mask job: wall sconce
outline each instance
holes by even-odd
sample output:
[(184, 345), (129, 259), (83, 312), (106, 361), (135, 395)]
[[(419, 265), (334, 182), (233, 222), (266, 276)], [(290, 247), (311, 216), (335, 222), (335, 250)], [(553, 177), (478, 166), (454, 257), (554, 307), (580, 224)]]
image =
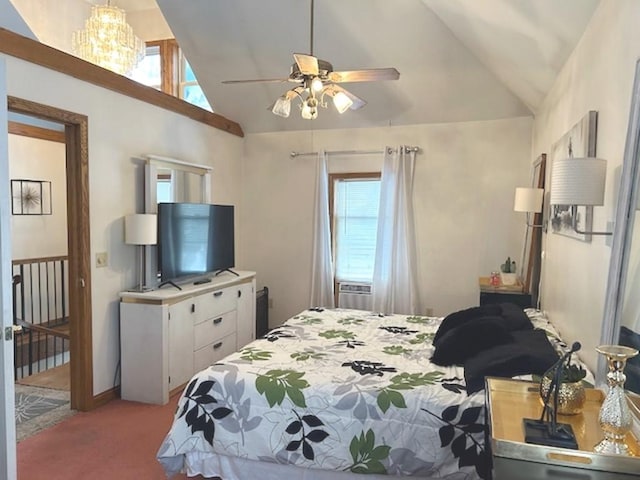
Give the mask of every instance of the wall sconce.
[(144, 258), (144, 245), (155, 245), (157, 242), (157, 214), (133, 214), (125, 216), (125, 243), (131, 245), (135, 245), (140, 247), (138, 252), (139, 258), (138, 287), (131, 291), (144, 292), (151, 289), (143, 286)]
[(527, 221), (526, 225), (529, 227), (541, 227), (544, 225), (536, 225), (529, 223), (529, 214), (534, 213), (541, 213), (543, 203), (544, 189), (540, 188), (521, 187), (517, 187), (515, 192), (514, 205), (514, 211), (519, 212), (527, 212)]
[(606, 174), (606, 160), (590, 157), (583, 158), (570, 158), (553, 161), (551, 183), (550, 204), (571, 206), (572, 212), (572, 226), (575, 232), (584, 235), (612, 235), (612, 232), (580, 231), (577, 227), (577, 206), (604, 206), (604, 194)]

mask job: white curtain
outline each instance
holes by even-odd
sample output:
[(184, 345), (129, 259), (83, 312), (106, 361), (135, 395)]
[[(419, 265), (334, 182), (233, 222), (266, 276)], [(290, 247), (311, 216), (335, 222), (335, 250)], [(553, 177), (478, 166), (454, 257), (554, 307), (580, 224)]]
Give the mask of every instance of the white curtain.
[(417, 286), (417, 276), (415, 236), (412, 196), (415, 162), (415, 153), (403, 145), (395, 149), (386, 146), (381, 179), (380, 201), (373, 285), (373, 311), (385, 313), (419, 314), (420, 304)]
[(310, 306), (331, 308), (335, 307), (334, 292), (334, 272), (331, 249), (330, 223), (328, 193), (328, 177), (327, 154), (322, 150), (318, 155), (317, 165), (316, 190), (314, 216), (313, 251), (312, 266), (312, 277)]

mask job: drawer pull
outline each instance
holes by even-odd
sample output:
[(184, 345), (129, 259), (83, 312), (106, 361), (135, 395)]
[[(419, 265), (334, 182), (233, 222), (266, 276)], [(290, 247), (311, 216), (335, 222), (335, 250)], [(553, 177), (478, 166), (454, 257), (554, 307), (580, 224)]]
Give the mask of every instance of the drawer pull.
[(220, 324), (222, 321), (223, 320), (222, 317), (221, 317), (214, 319), (213, 322), (214, 325)]
[(220, 348), (223, 344), (223, 342), (219, 342), (213, 345), (213, 349), (216, 350)]
[(218, 297), (222, 295), (224, 293), (221, 291), (216, 291), (218, 292), (214, 292), (213, 295), (214, 297)]
[(191, 313), (195, 313), (195, 304), (192, 304), (191, 307)]

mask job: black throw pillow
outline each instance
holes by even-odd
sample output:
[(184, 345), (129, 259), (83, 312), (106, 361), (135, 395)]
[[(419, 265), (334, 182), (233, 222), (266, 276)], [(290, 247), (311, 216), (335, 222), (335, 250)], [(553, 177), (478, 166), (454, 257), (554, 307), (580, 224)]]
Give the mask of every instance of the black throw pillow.
[(434, 345), (445, 333), (469, 321), (488, 316), (498, 316), (502, 314), (502, 307), (498, 304), (488, 304), (454, 312), (448, 315), (442, 320), (441, 324), (436, 333), (433, 340)]
[(505, 326), (509, 331), (520, 330), (533, 329), (533, 325), (529, 317), (524, 311), (522, 307), (512, 303), (500, 303), (501, 312), (500, 316), (505, 320)]
[(536, 329), (510, 332), (515, 342), (496, 346), (480, 352), (476, 355), (468, 358), (464, 364), (464, 373), (467, 393), (471, 394), (484, 389), (486, 376), (511, 378), (518, 375), (533, 374), (543, 375), (548, 369), (556, 363), (559, 357), (544, 331)]
[(483, 317), (465, 323), (445, 333), (435, 345), (435, 350), (431, 359), (432, 363), (442, 366), (461, 365), (469, 358), (486, 349), (506, 343), (513, 342), (513, 338), (504, 325), (503, 319), (499, 317)]

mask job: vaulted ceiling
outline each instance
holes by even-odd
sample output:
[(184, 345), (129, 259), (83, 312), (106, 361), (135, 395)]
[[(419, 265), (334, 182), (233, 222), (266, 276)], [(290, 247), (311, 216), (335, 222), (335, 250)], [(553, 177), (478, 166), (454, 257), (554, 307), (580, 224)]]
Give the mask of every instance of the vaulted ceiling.
[[(335, 71), (395, 67), (400, 73), (399, 80), (341, 84), (344, 88), (368, 102), (363, 108), (338, 114), (334, 108), (320, 109), (317, 120), (302, 120), (295, 101), (289, 118), (278, 117), (269, 110), (275, 99), (294, 86), (290, 82), (223, 84), (223, 80), (287, 78), (294, 60), (292, 53), (311, 53), (310, 0), (113, 0), (114, 4), (132, 13), (159, 8), (190, 63), (214, 111), (239, 123), (246, 133), (333, 128), (348, 128), (487, 120), (533, 115), (548, 92), (561, 68), (579, 40), (600, 0), (315, 0), (313, 31), (313, 55), (332, 63)], [(89, 0), (93, 3), (105, 3), (101, 0)]]
[(300, 129), (345, 128), (484, 120), (533, 115), (579, 39), (599, 1), (592, 0), (315, 0), (313, 54), (332, 63), (335, 70), (394, 67), (401, 73), (398, 81), (341, 84), (349, 91), (367, 101), (367, 106), (339, 115), (332, 106), (320, 110), (316, 120), (303, 120), (294, 107), (289, 118), (278, 117), (267, 110), (276, 98), (292, 87), (290, 83), (221, 84), (222, 80), (272, 78), (286, 78), (293, 62), (292, 53), (310, 53), (310, 0), (185, 0), (157, 0), (159, 7), (190, 62), (215, 111), (240, 123), (247, 133)]

